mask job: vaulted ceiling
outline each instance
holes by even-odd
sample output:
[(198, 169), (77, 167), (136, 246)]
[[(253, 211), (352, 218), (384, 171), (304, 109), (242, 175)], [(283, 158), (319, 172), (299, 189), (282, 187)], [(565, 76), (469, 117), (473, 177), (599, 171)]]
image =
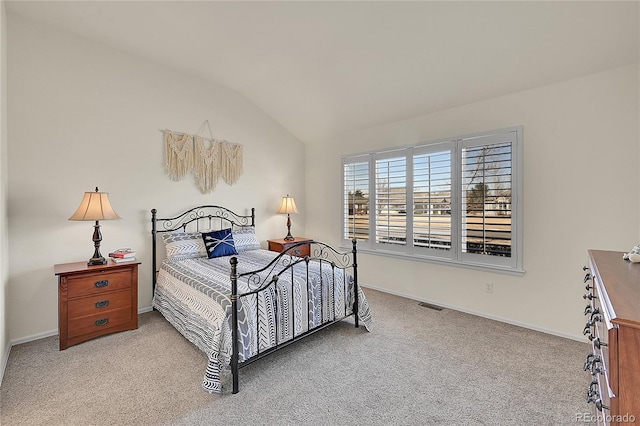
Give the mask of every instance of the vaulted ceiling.
[(474, 1), (374, 2), (168, 1), (5, 1), (9, 19), (14, 15), (38, 21), (235, 89), (306, 143), (320, 142), (338, 134), (420, 115), (621, 66), (639, 62), (640, 40), (640, 2), (584, 1), (524, 1), (496, 2)]

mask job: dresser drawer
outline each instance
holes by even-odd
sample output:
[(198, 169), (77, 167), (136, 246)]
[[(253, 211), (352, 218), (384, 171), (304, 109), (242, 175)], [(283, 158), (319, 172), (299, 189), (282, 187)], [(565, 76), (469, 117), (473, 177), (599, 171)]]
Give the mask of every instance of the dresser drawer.
[(70, 339), (80, 336), (93, 333), (103, 333), (113, 328), (127, 324), (131, 322), (131, 311), (130, 307), (126, 307), (113, 310), (108, 312), (100, 313), (74, 319), (70, 319), (68, 322), (68, 338)]
[(126, 289), (115, 292), (111, 292), (82, 298), (73, 299), (68, 301), (68, 316), (69, 320), (90, 315), (96, 314), (100, 315), (120, 308), (125, 308), (129, 309), (131, 306), (131, 293), (130, 289)]
[(106, 273), (85, 274), (80, 276), (71, 276), (67, 278), (68, 294), (68, 298), (74, 298), (131, 288), (132, 276), (131, 270), (123, 270), (121, 271), (113, 271)]

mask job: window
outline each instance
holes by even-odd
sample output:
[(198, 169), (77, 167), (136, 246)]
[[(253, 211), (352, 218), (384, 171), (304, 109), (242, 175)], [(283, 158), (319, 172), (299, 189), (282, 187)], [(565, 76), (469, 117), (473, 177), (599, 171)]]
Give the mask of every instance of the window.
[(359, 249), (376, 253), (416, 258), (475, 267), (522, 273), (521, 150), (522, 128), (519, 127), (378, 152), (343, 157), (343, 238), (345, 242), (354, 238), (358, 240)]

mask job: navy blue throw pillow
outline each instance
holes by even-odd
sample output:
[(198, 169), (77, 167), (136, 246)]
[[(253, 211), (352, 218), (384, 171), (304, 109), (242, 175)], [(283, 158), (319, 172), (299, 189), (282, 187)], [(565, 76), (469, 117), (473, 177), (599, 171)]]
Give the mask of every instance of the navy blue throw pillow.
[(236, 255), (238, 254), (235, 248), (234, 242), (230, 228), (217, 231), (202, 233), (202, 236), (209, 259), (224, 256)]

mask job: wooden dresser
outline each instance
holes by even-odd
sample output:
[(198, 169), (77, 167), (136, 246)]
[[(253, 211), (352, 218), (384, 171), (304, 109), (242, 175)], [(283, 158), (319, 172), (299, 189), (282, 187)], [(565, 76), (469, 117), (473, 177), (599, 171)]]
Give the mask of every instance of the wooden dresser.
[(591, 351), (587, 356), (583, 368), (590, 373), (590, 381), (586, 393), (587, 401), (594, 404), (595, 410), (592, 418), (597, 424), (612, 425), (640, 425), (640, 263), (632, 263), (622, 259), (623, 252), (589, 250), (589, 271), (585, 277), (587, 293), (583, 297), (589, 301), (584, 312), (588, 319), (583, 332), (592, 343)]
[(88, 266), (86, 262), (82, 262), (54, 265), (54, 273), (58, 276), (59, 324), (60, 350), (96, 337), (111, 333), (138, 328), (138, 294), (137, 287), (139, 262), (117, 264), (109, 260), (106, 265)]

